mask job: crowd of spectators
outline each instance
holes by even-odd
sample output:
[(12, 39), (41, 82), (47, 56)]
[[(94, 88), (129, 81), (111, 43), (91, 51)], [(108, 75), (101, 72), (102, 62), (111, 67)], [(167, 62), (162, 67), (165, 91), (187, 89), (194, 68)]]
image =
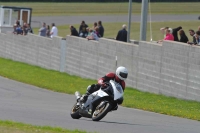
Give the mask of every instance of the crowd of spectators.
[[(162, 43), (164, 41), (162, 40), (167, 40), (180, 42), (185, 43), (192, 45), (200, 45), (200, 26), (196, 32), (195, 31), (191, 29), (189, 30), (189, 34), (193, 37), (193, 41), (191, 43), (189, 40), (186, 34), (185, 33), (185, 32), (181, 26), (180, 26), (176, 28), (171, 29), (173, 28), (166, 27), (160, 28), (160, 30), (164, 35), (164, 39), (158, 41), (158, 43)], [(180, 39), (178, 38), (180, 37)], [(179, 37), (178, 36), (179, 34)]]
[(74, 36), (85, 38), (89, 40), (94, 40), (98, 41), (99, 39), (100, 38), (104, 36), (104, 28), (101, 21), (95, 22), (94, 23), (94, 24), (92, 28), (88, 28), (90, 27), (84, 22), (86, 21), (82, 21), (79, 27), (79, 31), (77, 31), (75, 27), (72, 25), (70, 25), (70, 30), (71, 34), (69, 35)]
[[(74, 36), (85, 38), (89, 40), (94, 40), (98, 41), (99, 39), (100, 38), (104, 36), (104, 28), (101, 21), (95, 22), (94, 23), (92, 27), (93, 28), (89, 28), (89, 26), (84, 22), (86, 21), (82, 21), (79, 27), (79, 28), (78, 32), (75, 27), (72, 25), (69, 26), (71, 34), (69, 35)], [(122, 27), (121, 31), (120, 29), (115, 39), (119, 41), (127, 42), (127, 29), (126, 31), (127, 26), (124, 24), (123, 23)]]
[[(58, 30), (54, 23), (51, 24), (51, 29), (50, 31), (50, 27), (48, 24), (47, 26), (45, 22), (43, 22), (42, 26), (38, 31), (40, 36), (47, 37), (49, 37), (53, 38), (51, 37), (59, 35), (58, 34)], [(28, 35), (26, 34), (31, 33), (33, 34), (33, 31), (30, 25), (31, 24), (24, 23), (23, 26), (21, 26), (19, 21), (15, 21), (17, 22), (13, 25), (13, 33), (19, 35)]]
[[(198, 31), (195, 32), (195, 31), (191, 29), (190, 28), (189, 33), (193, 38), (194, 39), (190, 42), (185, 32), (181, 26), (174, 28), (166, 27), (160, 28), (160, 30), (164, 35), (164, 39), (158, 41), (157, 42), (157, 43), (161, 43), (165, 40), (175, 41), (185, 43), (192, 45), (199, 45), (200, 47), (200, 27), (198, 27)], [(77, 32), (77, 29), (72, 25), (70, 25), (71, 36), (75, 36), (85, 38), (89, 40), (94, 40), (98, 41), (99, 39), (100, 38), (104, 36), (104, 28), (101, 21), (95, 22), (91, 28), (84, 22), (86, 21), (82, 21)], [(42, 26), (38, 31), (40, 36), (53, 38), (53, 37), (58, 35), (58, 30), (54, 23), (51, 24), (51, 29), (50, 31), (50, 26), (43, 22)], [(13, 33), (16, 34), (23, 35), (27, 35), (28, 33), (32, 33), (33, 35), (33, 31), (30, 25), (31, 24), (24, 23), (23, 26), (21, 26), (19, 21), (16, 21), (16, 22), (13, 27), (14, 29)], [(126, 29), (127, 27), (124, 23), (121, 30), (119, 30), (115, 39), (119, 41), (127, 42), (127, 31)]]
[(33, 33), (33, 31), (30, 25), (30, 24), (25, 23), (21, 26), (19, 22), (20, 21), (16, 21), (16, 22), (13, 27), (13, 33), (19, 35), (27, 35), (29, 33)]
[(55, 27), (55, 23), (52, 23), (51, 26), (52, 27), (50, 31), (50, 27), (48, 24), (47, 26), (45, 22), (43, 22), (43, 24), (41, 28), (39, 30), (39, 35), (45, 37), (49, 37), (53, 38), (53, 37), (58, 35), (58, 30), (56, 26)]

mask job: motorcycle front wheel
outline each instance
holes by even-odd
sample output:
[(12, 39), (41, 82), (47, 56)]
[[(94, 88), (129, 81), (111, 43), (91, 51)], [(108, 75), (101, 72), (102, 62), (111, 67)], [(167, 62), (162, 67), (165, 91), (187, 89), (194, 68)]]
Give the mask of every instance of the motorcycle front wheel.
[(111, 109), (112, 108), (110, 103), (109, 102), (105, 102), (102, 106), (102, 103), (105, 101), (102, 101), (96, 108), (94, 112), (93, 111), (92, 120), (94, 121), (98, 121), (102, 119), (104, 116), (105, 118), (105, 116)]
[(78, 119), (82, 117), (79, 113), (79, 109), (80, 107), (81, 106), (77, 105), (77, 102), (72, 108), (70, 114), (73, 119)]

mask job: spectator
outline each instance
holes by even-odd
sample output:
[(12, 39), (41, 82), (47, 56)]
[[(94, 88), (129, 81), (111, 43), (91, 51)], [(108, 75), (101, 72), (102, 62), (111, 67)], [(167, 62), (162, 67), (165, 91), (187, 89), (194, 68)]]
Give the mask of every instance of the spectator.
[(195, 30), (190, 29), (189, 32), (189, 33), (193, 38), (193, 42), (189, 42), (189, 41), (186, 43), (191, 44), (197, 45), (195, 44), (197, 44), (196, 39), (196, 35), (194, 31)]
[(16, 29), (16, 33), (18, 34), (22, 34), (23, 32), (22, 27), (21, 26), (17, 26)]
[[(166, 29), (169, 29), (169, 27), (163, 27), (159, 29), (161, 30), (160, 31), (164, 34), (164, 39), (166, 35), (165, 32)], [(171, 32), (172, 34), (172, 31)]]
[(180, 42), (187, 43), (188, 42), (188, 38), (185, 33), (184, 30), (180, 29), (179, 32), (180, 38)]
[(166, 36), (165, 37), (163, 40), (160, 40), (156, 43), (162, 43), (164, 39), (165, 40), (169, 40), (174, 41), (174, 38), (171, 32), (172, 32), (172, 29), (170, 28), (167, 29), (166, 27), (165, 32)]
[(27, 25), (25, 22), (22, 28), (23, 32), (20, 34), (24, 35), (27, 35), (28, 32)]
[(73, 36), (77, 36), (78, 37), (79, 36), (78, 32), (74, 26), (70, 25), (70, 28), (71, 34), (69, 35)]
[(27, 25), (27, 29), (28, 33), (32, 33), (33, 35), (33, 31), (29, 23)]
[(126, 28), (127, 28), (125, 24), (123, 24), (122, 27), (121, 31), (120, 29), (117, 35), (116, 40), (120, 41), (127, 42), (127, 33)]
[(46, 37), (46, 29), (47, 31), (46, 27), (46, 23), (43, 22), (43, 26), (39, 29), (39, 35), (45, 37)]
[(51, 37), (52, 39), (53, 37), (58, 35), (58, 30), (54, 23), (52, 23), (52, 28), (50, 33)]
[(23, 31), (21, 26), (18, 20), (16, 22), (16, 33), (18, 34), (22, 34)]
[(102, 22), (100, 21), (98, 21), (99, 33), (102, 38), (104, 35), (104, 27), (102, 26)]
[(50, 27), (51, 26), (47, 25), (46, 30), (46, 36), (49, 37), (50, 37)]
[(20, 23), (17, 19), (16, 24), (16, 26), (18, 27), (22, 27), (20, 25)]
[(200, 46), (200, 32), (199, 29), (196, 33), (196, 37), (195, 35), (197, 45)]
[(84, 22), (83, 20), (79, 28), (79, 36), (85, 38), (87, 37), (88, 33), (86, 30), (86, 29), (88, 26), (89, 25), (85, 24), (85, 20)]
[(94, 31), (99, 38), (101, 37), (99, 33), (99, 27), (97, 25), (94, 30)]
[(17, 29), (16, 31), (17, 25), (18, 24), (14, 24), (13, 27), (13, 33), (16, 34), (17, 34)]
[[(183, 28), (180, 26), (176, 28), (173, 28), (172, 33), (174, 37), (174, 41), (179, 41), (177, 33), (179, 33), (177, 32)], [(184, 31), (183, 30), (183, 32), (184, 32)]]
[(95, 27), (97, 27), (97, 22), (94, 22), (93, 28), (95, 31)]
[(88, 27), (87, 26), (86, 30), (88, 34), (87, 36), (90, 36), (90, 30), (89, 32), (90, 28)]
[(99, 39), (99, 38), (96, 34), (92, 29), (89, 29), (90, 34), (89, 32), (90, 36), (85, 37), (89, 40), (94, 40), (98, 41)]
[(166, 27), (160, 28), (160, 30), (164, 35), (164, 39), (166, 36), (165, 32), (166, 34), (165, 30), (167, 29), (170, 29), (170, 33), (174, 36), (174, 41), (179, 41), (178, 36), (177, 34), (180, 29), (182, 29), (182, 27), (180, 26), (176, 28), (171, 29), (173, 28)]

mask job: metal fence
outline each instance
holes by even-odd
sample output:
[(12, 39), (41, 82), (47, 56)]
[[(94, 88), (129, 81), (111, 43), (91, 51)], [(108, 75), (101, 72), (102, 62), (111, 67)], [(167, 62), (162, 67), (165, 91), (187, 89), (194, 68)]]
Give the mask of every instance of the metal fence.
[[(127, 2), (130, 0), (0, 0), (0, 2)], [(149, 0), (152, 2), (200, 2), (200, 0)], [(132, 0), (132, 2), (140, 2), (143, 0)]]

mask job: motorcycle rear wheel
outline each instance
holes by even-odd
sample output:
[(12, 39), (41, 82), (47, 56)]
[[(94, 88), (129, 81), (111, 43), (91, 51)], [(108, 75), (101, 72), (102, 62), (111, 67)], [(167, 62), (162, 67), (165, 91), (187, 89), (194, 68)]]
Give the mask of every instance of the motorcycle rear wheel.
[(103, 106), (99, 108), (99, 106), (100, 106), (102, 102), (96, 107), (96, 108), (94, 112), (93, 111), (92, 120), (94, 121), (98, 121), (102, 119), (104, 116), (105, 118), (105, 116), (111, 109), (112, 108), (110, 103), (108, 102), (104, 103), (106, 104), (104, 105)]
[(73, 119), (78, 119), (82, 117), (79, 113), (79, 108), (80, 108), (77, 104), (77, 102), (72, 108), (70, 114)]

